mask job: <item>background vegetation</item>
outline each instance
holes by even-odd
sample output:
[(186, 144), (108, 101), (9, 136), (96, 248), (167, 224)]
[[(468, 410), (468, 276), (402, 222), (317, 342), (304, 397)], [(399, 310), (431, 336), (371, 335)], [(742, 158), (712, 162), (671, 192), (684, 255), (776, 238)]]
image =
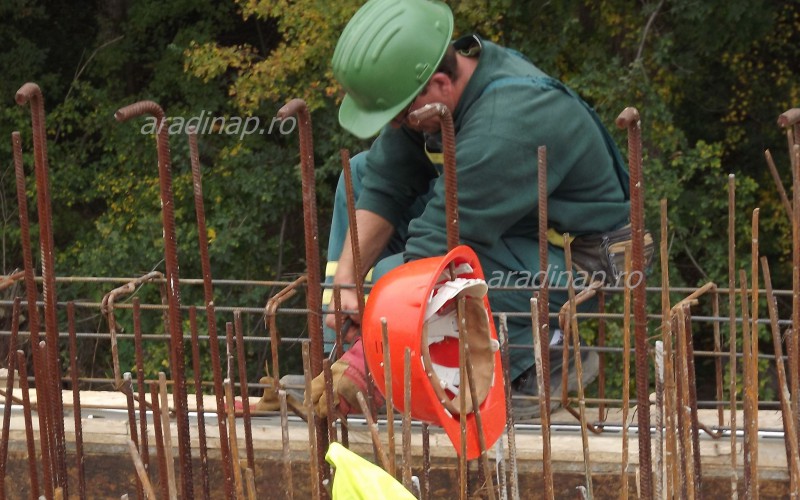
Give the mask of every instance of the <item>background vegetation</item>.
[[(313, 112), (322, 249), (325, 245), (332, 189), (340, 169), (339, 149), (362, 150), (370, 145), (342, 132), (335, 119), (341, 92), (328, 66), (339, 32), (362, 1), (278, 0), (175, 0), (168, 2), (137, 0), (50, 2), (31, 0), (0, 1), (2, 54), (0, 130), (5, 138), (14, 130), (22, 131), (29, 173), (32, 160), (29, 110), (13, 104), (14, 92), (26, 81), (38, 82), (45, 94), (57, 252), (57, 273), (62, 276), (138, 276), (164, 267), (154, 137), (138, 133), (142, 123), (116, 124), (114, 110), (141, 99), (154, 99), (172, 116), (257, 116), (268, 124), (278, 107), (292, 97), (304, 97)], [(641, 112), (644, 137), (648, 226), (658, 234), (658, 202), (669, 200), (671, 284), (696, 286), (710, 280), (727, 287), (727, 177), (736, 174), (738, 265), (749, 270), (750, 213), (761, 208), (761, 252), (770, 258), (775, 287), (791, 288), (790, 227), (766, 168), (763, 151), (771, 149), (787, 186), (791, 181), (784, 133), (776, 126), (776, 116), (800, 102), (796, 48), (800, 42), (800, 3), (771, 0), (568, 0), (544, 2), (501, 0), (449, 0), (457, 21), (456, 34), (477, 33), (523, 52), (544, 70), (566, 82), (595, 107), (625, 151), (625, 134), (614, 129), (613, 120), (625, 106), (636, 106)], [(265, 280), (292, 278), (304, 270), (297, 134), (238, 137), (212, 133), (199, 139), (214, 278)], [(182, 277), (200, 277), (188, 153), (185, 136), (171, 137)], [(19, 228), (10, 141), (0, 141), (0, 158), (6, 158), (0, 176), (0, 254), (3, 275), (21, 267)], [(218, 291), (218, 303), (261, 306), (267, 299), (262, 290)], [(70, 286), (59, 298), (99, 301), (103, 294), (95, 289)], [(184, 304), (202, 304), (200, 289), (184, 292)], [(84, 329), (108, 329), (102, 319), (82, 318)], [(163, 352), (151, 352), (151, 371), (163, 366)], [(710, 335), (697, 331), (697, 349), (707, 348)], [(146, 331), (162, 331), (160, 321), (151, 320)], [(157, 291), (142, 291), (143, 300), (156, 300)], [(765, 329), (761, 334), (765, 351), (772, 344)], [(256, 320), (246, 329), (257, 333), (260, 324)], [(34, 196), (32, 175), (28, 180), (29, 197)], [(654, 272), (650, 284), (657, 286), (660, 272)]]

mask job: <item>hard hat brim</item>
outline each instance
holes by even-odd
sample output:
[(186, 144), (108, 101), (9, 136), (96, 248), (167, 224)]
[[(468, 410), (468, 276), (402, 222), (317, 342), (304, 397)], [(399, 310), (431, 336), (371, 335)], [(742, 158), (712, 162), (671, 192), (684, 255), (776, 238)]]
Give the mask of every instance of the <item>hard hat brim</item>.
[(355, 101), (350, 95), (346, 95), (340, 105), (338, 118), (341, 126), (354, 135), (361, 139), (367, 139), (376, 135), (396, 116), (404, 110), (415, 96), (403, 101), (397, 105), (387, 109), (371, 111), (360, 108)]

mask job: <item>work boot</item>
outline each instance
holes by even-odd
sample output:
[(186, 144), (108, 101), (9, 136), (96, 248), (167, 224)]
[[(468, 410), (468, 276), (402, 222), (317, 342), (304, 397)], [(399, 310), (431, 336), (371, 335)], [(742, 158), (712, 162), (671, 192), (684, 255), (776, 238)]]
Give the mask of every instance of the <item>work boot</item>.
[[(515, 421), (524, 421), (540, 418), (540, 403), (529, 398), (530, 396), (538, 396), (538, 384), (535, 366), (531, 366), (512, 382), (512, 407)], [(561, 405), (562, 379), (562, 370), (561, 355), (560, 351), (553, 351), (558, 353), (557, 358), (551, 357), (550, 376), (550, 412), (556, 410)], [(581, 351), (582, 383), (584, 389), (597, 378), (599, 371), (599, 355), (594, 351)], [(570, 353), (568, 373), (568, 392), (575, 392), (578, 388), (578, 381), (577, 372), (572, 354)], [(553, 345), (563, 345), (563, 336), (555, 341)]]

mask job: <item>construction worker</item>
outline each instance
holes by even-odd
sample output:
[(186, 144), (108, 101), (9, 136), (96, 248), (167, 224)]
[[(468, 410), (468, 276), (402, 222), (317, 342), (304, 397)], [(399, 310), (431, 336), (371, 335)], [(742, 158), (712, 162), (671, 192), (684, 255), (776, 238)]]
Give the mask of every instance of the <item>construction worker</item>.
[[(625, 226), (629, 220), (628, 174), (616, 146), (594, 112), (576, 94), (516, 52), (471, 34), (451, 42), (454, 21), (448, 5), (434, 0), (369, 0), (352, 18), (339, 39), (332, 60), (333, 73), (346, 92), (338, 114), (341, 126), (361, 139), (378, 135), (370, 149), (352, 158), (351, 166), (357, 201), (356, 217), (363, 270), (373, 282), (392, 267), (420, 258), (443, 255), (447, 252), (444, 187), (439, 121), (412, 124), (408, 114), (430, 103), (444, 103), (452, 113), (455, 127), (460, 239), (477, 253), (489, 285), (531, 286), (538, 272), (537, 149), (547, 146), (548, 227), (552, 229), (547, 275), (551, 287), (567, 285), (562, 234), (579, 235), (600, 234)], [(358, 315), (352, 315), (353, 325), (344, 339), (355, 344), (333, 367), (335, 402), (344, 413), (358, 408), (355, 393), (366, 390), (362, 349), (358, 338)], [(352, 284), (356, 280), (343, 185), (340, 181), (336, 196), (328, 254), (327, 276), (334, 284)], [(509, 343), (531, 345), (530, 290), (498, 291), (489, 290), (492, 312), (524, 313), (508, 317)], [(537, 395), (532, 348), (510, 350), (510, 372), (514, 394)], [(599, 368), (597, 353), (584, 351), (582, 358), (585, 385), (596, 379)], [(537, 417), (540, 406), (526, 397), (513, 401), (516, 417)], [(561, 350), (551, 355), (551, 391), (561, 391)], [(322, 379), (316, 380), (310, 397), (321, 414), (327, 413)], [(358, 301), (353, 288), (341, 288), (341, 305), (344, 310), (357, 310)], [(550, 292), (550, 312), (557, 312), (567, 299), (565, 292)], [(551, 346), (562, 341), (556, 322), (551, 324)], [(574, 364), (570, 362), (569, 390), (577, 388)], [(333, 315), (326, 316), (326, 326), (334, 327)]]

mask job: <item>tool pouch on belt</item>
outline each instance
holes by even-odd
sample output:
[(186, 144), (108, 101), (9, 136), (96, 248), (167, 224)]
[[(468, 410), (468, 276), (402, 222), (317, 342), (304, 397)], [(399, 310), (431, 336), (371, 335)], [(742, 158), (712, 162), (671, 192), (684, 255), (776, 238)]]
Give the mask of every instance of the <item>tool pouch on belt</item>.
[[(573, 263), (581, 271), (588, 273), (590, 279), (603, 279), (605, 284), (615, 286), (621, 286), (625, 272), (625, 247), (632, 244), (631, 227), (629, 223), (624, 227), (607, 233), (583, 235), (575, 237), (570, 246)], [(646, 270), (650, 267), (654, 251), (654, 243), (651, 233), (645, 229), (644, 240), (644, 266)]]

